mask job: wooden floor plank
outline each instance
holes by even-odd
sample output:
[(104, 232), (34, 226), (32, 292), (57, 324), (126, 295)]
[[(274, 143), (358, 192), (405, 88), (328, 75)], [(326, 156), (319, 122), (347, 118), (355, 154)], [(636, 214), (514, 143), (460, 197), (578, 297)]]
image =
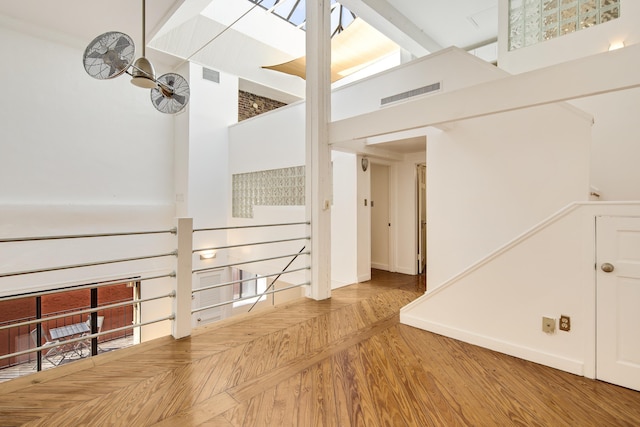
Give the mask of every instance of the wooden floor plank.
[(165, 339), (121, 350), (0, 384), (0, 426), (73, 426), (80, 425), (103, 426), (321, 426), (504, 426), (508, 425), (545, 426), (640, 426), (640, 393), (580, 377), (399, 324), (399, 309), (424, 292), (424, 277), (373, 271), (371, 281), (334, 290), (330, 300), (316, 301), (305, 299), (198, 328), (191, 337), (179, 340)]
[(226, 412), (239, 406), (238, 402), (226, 393), (223, 392), (204, 401), (201, 401), (191, 407), (166, 418), (152, 425), (159, 427), (192, 426), (204, 425), (219, 417)]

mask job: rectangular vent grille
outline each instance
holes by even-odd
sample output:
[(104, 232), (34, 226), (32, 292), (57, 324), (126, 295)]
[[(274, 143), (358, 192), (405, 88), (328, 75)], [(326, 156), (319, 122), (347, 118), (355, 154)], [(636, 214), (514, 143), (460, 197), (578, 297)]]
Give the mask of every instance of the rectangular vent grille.
[(381, 99), (381, 105), (384, 105), (402, 100), (412, 97), (432, 92), (439, 91), (441, 87), (441, 83), (437, 82), (426, 86), (398, 94)]
[(215, 82), (215, 83), (219, 83), (220, 81), (220, 73), (217, 71), (205, 68), (203, 68), (203, 79)]

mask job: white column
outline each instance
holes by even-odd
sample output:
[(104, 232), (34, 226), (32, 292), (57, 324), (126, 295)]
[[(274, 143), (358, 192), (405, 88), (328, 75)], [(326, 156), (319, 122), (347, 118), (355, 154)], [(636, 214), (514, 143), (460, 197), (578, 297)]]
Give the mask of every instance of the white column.
[(176, 295), (174, 299), (173, 310), (175, 316), (172, 329), (172, 334), (175, 339), (182, 338), (191, 335), (191, 316), (192, 294), (192, 270), (193, 258), (192, 254), (193, 242), (193, 218), (178, 218), (177, 228), (178, 248), (178, 255), (176, 273)]
[(307, 218), (311, 223), (311, 268), (310, 277), (311, 285), (307, 292), (308, 297), (318, 300), (329, 298), (331, 293), (331, 220), (330, 213), (332, 188), (331, 177), (331, 151), (329, 145), (328, 125), (330, 120), (330, 66), (331, 56), (330, 33), (330, 0), (306, 0), (306, 189), (306, 198)]

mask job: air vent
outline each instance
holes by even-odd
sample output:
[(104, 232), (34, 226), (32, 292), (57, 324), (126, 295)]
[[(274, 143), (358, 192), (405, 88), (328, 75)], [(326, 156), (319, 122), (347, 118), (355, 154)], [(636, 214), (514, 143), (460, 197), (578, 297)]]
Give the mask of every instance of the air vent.
[(218, 83), (220, 82), (220, 73), (217, 71), (205, 68), (203, 68), (203, 79)]
[(441, 83), (437, 82), (430, 85), (425, 86), (405, 92), (384, 98), (381, 99), (381, 105), (384, 105), (402, 100), (412, 97), (428, 93), (439, 91), (441, 88)]

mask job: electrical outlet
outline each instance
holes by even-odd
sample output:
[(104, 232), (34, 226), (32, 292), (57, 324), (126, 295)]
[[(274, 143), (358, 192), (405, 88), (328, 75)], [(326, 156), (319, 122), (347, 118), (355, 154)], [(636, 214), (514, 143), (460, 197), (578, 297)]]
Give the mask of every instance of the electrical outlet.
[(556, 318), (544, 317), (542, 319), (542, 331), (547, 333), (551, 333), (555, 332)]
[(560, 315), (560, 320), (559, 329), (563, 331), (570, 331), (571, 327), (571, 324), (570, 317), (565, 315)]

